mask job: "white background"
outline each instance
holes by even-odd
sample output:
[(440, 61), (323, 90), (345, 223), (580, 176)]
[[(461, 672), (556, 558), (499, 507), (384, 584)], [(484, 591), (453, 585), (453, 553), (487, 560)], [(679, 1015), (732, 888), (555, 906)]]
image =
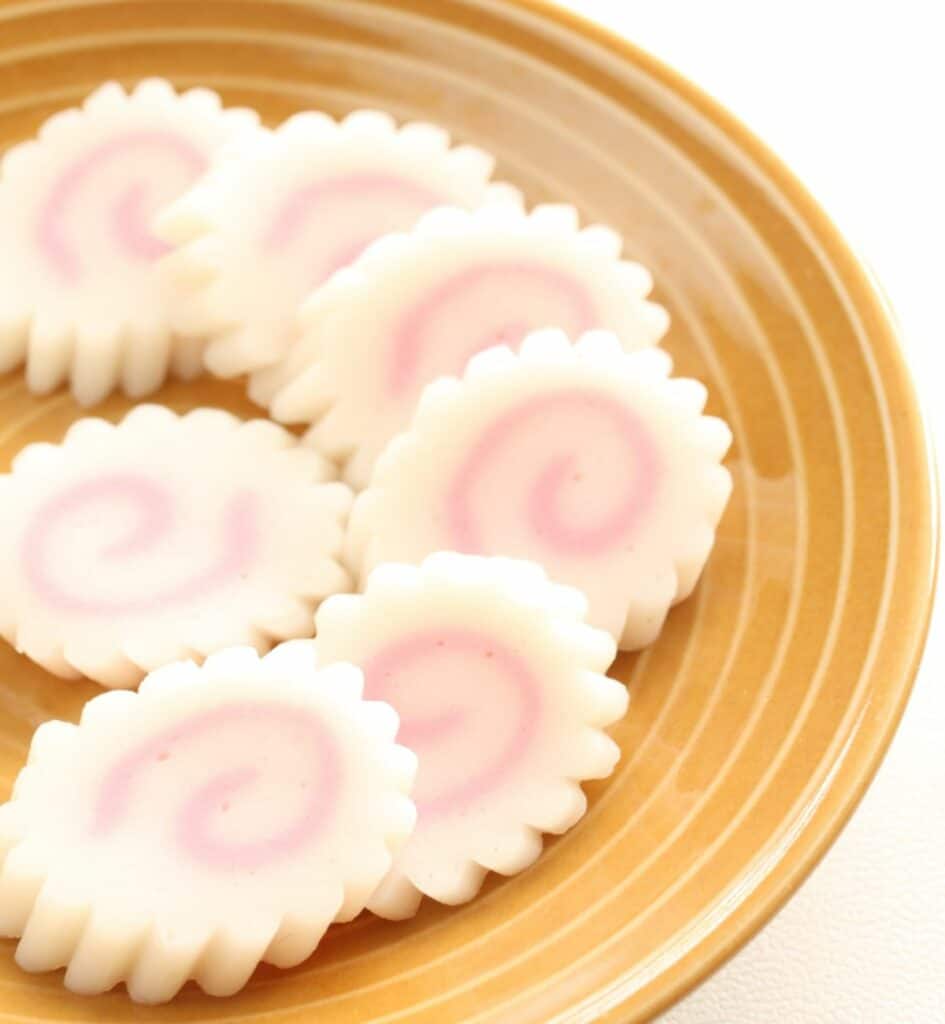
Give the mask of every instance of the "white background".
[[(790, 3), (754, 0), (558, 0), (615, 29), (670, 64), (722, 101), (791, 165), (878, 274), (900, 316), (908, 356), (921, 385), (940, 448), (945, 448), (942, 358), (945, 287), (945, 99), (945, 4), (940, 0), (794, 0)], [(942, 1024), (945, 1020), (945, 629), (945, 614), (939, 607), (915, 692), (891, 751), (851, 824), (797, 895), (755, 940), (700, 988), (662, 1017), (659, 1024)]]

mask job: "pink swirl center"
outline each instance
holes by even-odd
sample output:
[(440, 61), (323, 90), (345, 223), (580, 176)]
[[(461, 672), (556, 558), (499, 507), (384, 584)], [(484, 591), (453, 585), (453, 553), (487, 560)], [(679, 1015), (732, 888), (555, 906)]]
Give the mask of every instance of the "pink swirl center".
[[(387, 363), (387, 389), (394, 398), (407, 391), (416, 392), (435, 375), (459, 375), (475, 354), (499, 343), (517, 347), (528, 331), (555, 325), (575, 337), (599, 324), (596, 307), (584, 284), (571, 274), (535, 261), (490, 262), (469, 268), (449, 277), (404, 313), (395, 329)], [(437, 364), (420, 377), (420, 363), (425, 358)], [(443, 339), (450, 345), (444, 352)], [(441, 337), (436, 337), (439, 324)]]
[[(138, 131), (119, 135), (99, 145), (73, 162), (54, 183), (40, 212), (37, 229), (38, 247), (64, 283), (75, 284), (81, 279), (80, 244), (68, 239), (66, 221), (69, 210), (80, 207), (83, 193), (93, 186), (96, 177), (110, 165), (123, 160), (133, 160), (132, 169), (145, 173), (146, 161), (167, 155), (181, 167), (180, 192), (195, 180), (206, 168), (206, 158), (195, 146), (182, 136), (166, 131)], [(108, 225), (117, 248), (132, 260), (151, 261), (166, 253), (167, 247), (150, 232), (147, 220), (154, 207), (154, 201), (148, 202), (148, 186), (142, 180), (132, 180), (115, 196), (110, 209)]]
[[(525, 660), (494, 637), (478, 631), (458, 628), (428, 629), (409, 634), (376, 653), (364, 667), (366, 698), (390, 702), (402, 717), (398, 740), (418, 754), (420, 764), (414, 799), (423, 820), (454, 813), (487, 796), (513, 774), (525, 758), (539, 730), (542, 700), (540, 683)], [(488, 756), (476, 751), (480, 760), (453, 765), (462, 778), (452, 782), (437, 771), (460, 743), (466, 751), (505, 733), (507, 737)]]
[(273, 253), (295, 244), (302, 236), (319, 238), (320, 253), (308, 284), (313, 286), (321, 283), (339, 269), (353, 262), (369, 244), (388, 232), (408, 227), (426, 210), (445, 202), (446, 198), (394, 173), (352, 173), (326, 179), (298, 189), (286, 197), (263, 238), (263, 248)]
[(64, 586), (59, 579), (61, 572), (54, 563), (55, 539), (63, 534), (75, 547), (83, 542), (82, 531), (94, 526), (102, 508), (118, 503), (129, 507), (135, 516), (126, 533), (114, 539), (97, 553), (104, 566), (150, 553), (159, 558), (161, 543), (175, 527), (174, 496), (166, 486), (146, 475), (129, 472), (120, 472), (83, 481), (53, 496), (37, 510), (24, 536), (21, 555), (25, 575), (35, 593), (49, 606), (64, 611), (88, 615), (108, 615), (157, 611), (168, 606), (198, 599), (246, 573), (256, 557), (260, 538), (256, 495), (249, 491), (235, 495), (226, 507), (221, 526), (220, 550), (216, 559), (193, 575), (150, 594), (140, 594), (114, 599), (88, 596), (77, 586)]
[[(521, 482), (511, 478), (492, 485), (504, 497), (499, 503), (483, 492), (485, 479), (495, 472), (504, 452), (530, 439), (535, 478), (526, 495), (524, 512), (531, 538), (546, 551), (569, 557), (598, 557), (626, 543), (653, 503), (659, 483), (660, 463), (657, 447), (642, 419), (618, 399), (589, 389), (569, 388), (540, 394), (506, 411), (483, 432), (456, 471), (445, 497), (448, 540), (456, 550), (469, 553), (517, 554), (510, 550), (493, 550), (484, 539), (477, 507), (487, 508), (499, 515), (514, 515), (514, 503), (505, 495)], [(595, 443), (594, 423), (604, 431), (596, 439), (616, 439), (625, 461), (585, 475), (580, 466), (587, 446)], [(616, 502), (610, 497), (615, 480), (622, 482)], [(602, 507), (601, 492), (606, 485), (608, 507)], [(575, 522), (574, 508), (579, 506), (582, 522)], [(565, 498), (570, 499), (571, 515), (565, 513)]]
[[(93, 810), (92, 835), (104, 838), (121, 825), (146, 774), (172, 770), (174, 785), (182, 783), (181, 773), (174, 770), (175, 757), (212, 739), (216, 742), (210, 751), (231, 731), (235, 740), (226, 749), (240, 752), (235, 765), (222, 767), (208, 762), (205, 767), (217, 773), (206, 782), (188, 778), (182, 806), (173, 826), (177, 846), (194, 860), (210, 868), (252, 870), (287, 857), (314, 843), (330, 824), (341, 789), (343, 760), (331, 728), (311, 711), (257, 702), (241, 702), (214, 708), (164, 730), (121, 757), (105, 775)], [(238, 812), (241, 798), (252, 799), (254, 788), (264, 780), (262, 764), (289, 750), (299, 754), (305, 766), (304, 773), (283, 782), (293, 789), (293, 803), (300, 788), (307, 794), (293, 819), (274, 833), (250, 839), (222, 839), (220, 830), (230, 809)]]

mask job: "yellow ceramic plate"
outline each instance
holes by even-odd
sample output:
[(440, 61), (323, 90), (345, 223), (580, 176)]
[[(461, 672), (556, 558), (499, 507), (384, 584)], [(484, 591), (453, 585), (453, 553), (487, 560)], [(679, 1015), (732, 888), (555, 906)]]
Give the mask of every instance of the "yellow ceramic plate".
[[(936, 542), (926, 441), (888, 310), (847, 246), (791, 175), (733, 119), (679, 77), (615, 37), (532, 0), (314, 0), (310, 2), (42, 2), (0, 4), (0, 146), (27, 137), (43, 118), (111, 75), (127, 82), (156, 72), (184, 85), (207, 83), (235, 102), (254, 104), (273, 122), (305, 106), (337, 112), (377, 104), (403, 118), (430, 118), (500, 155), (500, 172), (537, 200), (562, 199), (625, 232), (630, 251), (653, 269), (674, 323), (668, 343), (680, 371), (708, 381), (713, 410), (733, 425), (735, 493), (697, 596), (676, 610), (655, 648), (616, 667), (633, 692), (632, 712), (617, 734), (625, 755), (615, 778), (594, 788), (588, 817), (520, 878), (489, 884), (476, 902), (457, 910), (428, 906), (408, 925), (386, 924), (368, 917), (335, 931), (312, 961), (284, 975), (264, 968), (238, 998), (216, 1002), (190, 987), (169, 1008), (135, 1008), (120, 990), (92, 1001), (68, 994), (58, 976), (30, 977), (15, 969), (11, 943), (0, 944), (0, 1020), (342, 1022), (514, 1024), (640, 1020), (678, 995), (742, 943), (793, 890), (836, 834), (866, 787), (903, 709), (926, 629)], [(36, 724), (54, 715), (74, 718), (95, 687), (52, 679), (4, 647), (0, 651), (0, 771), (6, 792)], [(66, 395), (33, 399), (15, 373), (0, 381), (0, 464), (28, 441), (57, 438), (79, 413)], [(178, 409), (211, 402), (251, 414), (237, 387), (205, 383), (169, 386), (158, 398)], [(129, 404), (115, 398), (100, 411), (117, 418)]]

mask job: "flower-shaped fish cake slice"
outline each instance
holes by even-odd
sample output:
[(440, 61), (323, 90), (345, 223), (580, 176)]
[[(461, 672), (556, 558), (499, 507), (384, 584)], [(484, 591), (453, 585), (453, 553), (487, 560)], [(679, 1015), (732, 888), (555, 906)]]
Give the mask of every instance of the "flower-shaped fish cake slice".
[(301, 300), (380, 235), (409, 227), (426, 209), (446, 203), (475, 207), (485, 195), (494, 160), (485, 153), (468, 145), (451, 147), (448, 133), (433, 125), (416, 123), (399, 126), (388, 115), (375, 111), (356, 111), (340, 121), (314, 111), (295, 115), (273, 131), (259, 132), (231, 151), (186, 195), (163, 212), (156, 225), (160, 235), (177, 248), (162, 264), (174, 301), (175, 321), (183, 333), (210, 336), (205, 358), (209, 371), (229, 378), (267, 366), (280, 358), (294, 339), (295, 322)]
[(472, 899), (490, 869), (509, 876), (524, 869), (540, 855), (543, 833), (562, 833), (581, 819), (587, 804), (580, 782), (609, 776), (619, 757), (619, 747), (603, 730), (624, 715), (629, 697), (621, 683), (603, 676), (617, 652), (612, 637), (583, 623), (587, 600), (574, 589), (551, 583), (537, 564), (438, 552), (416, 567), (388, 564), (374, 570), (363, 595), (336, 595), (318, 610), (316, 647), (319, 663), (352, 662), (364, 670), (366, 696), (391, 703), (402, 719), (398, 739), (420, 759), (414, 797), (418, 812), (417, 828), (395, 860), (393, 870), (367, 904), (377, 914), (398, 919), (415, 913), (423, 894), (452, 905)]
[(389, 439), (407, 427), (424, 386), (441, 375), (460, 375), (473, 354), (502, 342), (514, 348), (534, 329), (557, 326), (573, 337), (593, 328), (611, 329), (628, 351), (657, 344), (667, 329), (668, 315), (663, 308), (645, 299), (653, 284), (649, 272), (639, 264), (621, 259), (622, 240), (613, 230), (597, 224), (581, 229), (575, 209), (565, 205), (543, 205), (526, 214), (519, 204), (499, 198), (471, 213), (450, 207), (428, 213), (411, 233), (387, 236), (310, 298), (301, 314), (302, 335), (281, 363), (257, 375), (268, 386), (253, 397), (264, 400), (271, 387), (279, 386), (269, 406), (276, 420), (315, 423), (309, 437), (325, 453), (345, 461), (347, 478), (356, 486), (365, 487), (377, 457)]
[(201, 657), (232, 644), (247, 643), (263, 650), (276, 640), (312, 635), (312, 613), (323, 596), (348, 588), (349, 578), (339, 561), (352, 494), (344, 484), (329, 481), (333, 467), (280, 426), (261, 420), (245, 422), (222, 410), (200, 408), (180, 417), (162, 406), (141, 405), (116, 426), (94, 417), (75, 422), (61, 444), (31, 444), (15, 458), (10, 475), (0, 476), (0, 501), (5, 512), (0, 552), (5, 569), (0, 580), (0, 634), (24, 654), (63, 677), (84, 674), (108, 686), (134, 686), (145, 672), (182, 657)]
[(310, 641), (284, 643), (261, 660), (252, 648), (232, 648), (213, 656), (200, 669), (190, 661), (166, 666), (145, 679), (138, 693), (112, 691), (87, 703), (78, 726), (54, 720), (39, 727), (9, 803), (0, 807), (0, 935), (19, 938), (16, 962), (30, 972), (66, 967), (65, 985), (79, 993), (99, 993), (124, 981), (133, 1000), (151, 1003), (169, 1000), (189, 977), (214, 996), (241, 989), (260, 960), (286, 968), (307, 959), (332, 921), (350, 919), (361, 910), (413, 826), (416, 813), (408, 795), (417, 763), (413, 754), (393, 742), (398, 717), (388, 705), (361, 700), (362, 674), (350, 665), (316, 670)]
[(692, 592), (714, 543), (715, 529), (731, 491), (731, 475), (720, 463), (731, 442), (731, 432), (722, 419), (701, 415), (708, 392), (697, 380), (670, 379), (671, 358), (659, 348), (626, 353), (614, 335), (591, 331), (573, 345), (560, 330), (530, 334), (518, 355), (502, 346), (473, 358), (463, 379), (443, 378), (427, 387), (410, 428), (392, 441), (379, 460), (370, 486), (357, 498), (350, 521), (347, 545), (348, 561), (362, 580), (381, 561), (419, 562), (430, 552), (444, 549), (528, 559), (543, 565), (552, 579), (582, 589), (590, 599), (589, 623), (610, 632), (624, 649), (644, 646), (657, 636), (670, 606)]
[(0, 172), (0, 373), (25, 363), (29, 389), (43, 394), (68, 381), (78, 402), (93, 405), (119, 386), (135, 398), (159, 388), (169, 369), (188, 377), (201, 370), (199, 351), (173, 335), (168, 318), (167, 289), (155, 265), (168, 248), (150, 230), (155, 212), (188, 190), (225, 146), (258, 130), (256, 113), (242, 109), (222, 109), (219, 96), (207, 89), (195, 89), (179, 94), (162, 79), (147, 79), (128, 92), (114, 81), (101, 86), (80, 107), (59, 112), (44, 123), (36, 138), (16, 146), (4, 154)]

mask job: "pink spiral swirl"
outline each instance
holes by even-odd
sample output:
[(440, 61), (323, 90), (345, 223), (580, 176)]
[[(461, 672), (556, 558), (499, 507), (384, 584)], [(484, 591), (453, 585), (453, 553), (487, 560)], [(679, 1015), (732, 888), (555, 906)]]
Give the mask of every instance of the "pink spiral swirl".
[(270, 253), (278, 253), (297, 243), (309, 226), (316, 233), (321, 220), (329, 213), (344, 225), (339, 237), (328, 239), (318, 233), (319, 250), (308, 285), (313, 286), (321, 283), (339, 269), (353, 262), (369, 244), (388, 232), (409, 227), (424, 211), (446, 202), (446, 198), (410, 180), (391, 173), (366, 172), (333, 177), (299, 188), (286, 197), (264, 235), (263, 248)]
[[(330, 824), (341, 789), (343, 758), (331, 728), (315, 714), (301, 708), (249, 701), (216, 707), (174, 725), (141, 743), (114, 763), (104, 776), (94, 805), (91, 832), (94, 837), (106, 837), (122, 824), (145, 775), (159, 780), (162, 770), (172, 769), (175, 757), (211, 738), (217, 741), (233, 732), (234, 740), (229, 747), (242, 752), (233, 766), (205, 765), (215, 773), (207, 782), (187, 778), (187, 789), (172, 832), (178, 849), (195, 861), (210, 868), (251, 870), (269, 865), (313, 844)], [(218, 835), (231, 807), (238, 810), (241, 798), (252, 798), (255, 785), (263, 780), (262, 755), (287, 751), (297, 752), (307, 767), (284, 780), (286, 786), (307, 793), (293, 819), (273, 834), (251, 839), (227, 839)], [(175, 773), (175, 784), (180, 782), (180, 772)]]
[[(206, 166), (206, 157), (186, 138), (168, 131), (138, 131), (117, 135), (81, 156), (65, 169), (52, 186), (39, 215), (37, 229), (38, 247), (64, 284), (76, 284), (82, 277), (81, 242), (68, 239), (67, 211), (80, 207), (84, 193), (91, 200), (97, 175), (110, 165), (133, 158), (169, 156), (183, 171), (179, 183), (181, 192), (202, 174)], [(117, 249), (131, 260), (149, 262), (164, 254), (168, 248), (151, 233), (147, 220), (155, 203), (148, 201), (149, 192), (147, 183), (135, 177), (115, 196), (111, 205), (108, 224)]]
[[(413, 632), (377, 652), (364, 667), (366, 698), (390, 702), (402, 717), (398, 741), (413, 750), (419, 757), (419, 771), (413, 796), (422, 821), (460, 810), (487, 795), (513, 773), (526, 756), (540, 728), (542, 700), (540, 683), (525, 660), (502, 642), (483, 632), (458, 628), (441, 628)], [(508, 735), (503, 743), (479, 763), (463, 758), (456, 766), (463, 776), (459, 781), (445, 780), (431, 761), (449, 755), (459, 740), (480, 738), (495, 730), (488, 717), (498, 715)]]
[[(506, 450), (530, 437), (537, 455), (534, 484), (527, 488), (523, 510), (532, 543), (548, 553), (573, 558), (602, 556), (629, 543), (635, 528), (646, 515), (656, 495), (660, 476), (660, 455), (648, 429), (638, 415), (615, 397), (594, 390), (570, 387), (537, 395), (505, 411), (481, 433), (453, 476), (444, 501), (450, 545), (465, 553), (518, 554), (522, 552), (492, 549), (476, 511), (476, 496), (482, 489), (484, 479)], [(590, 445), (604, 436), (618, 440), (625, 461), (605, 466), (590, 463), (592, 471), (585, 474), (580, 467)], [(522, 481), (512, 479), (502, 482), (502, 502), (489, 501), (487, 506), (501, 516), (516, 515), (517, 506), (510, 494)], [(603, 508), (598, 492), (604, 482), (609, 490), (614, 480), (623, 481), (618, 500)], [(567, 496), (572, 506), (580, 506), (580, 523), (573, 511), (568, 517), (563, 507)], [(595, 438), (594, 424), (604, 431)]]
[(21, 556), (25, 575), (35, 593), (49, 606), (66, 612), (101, 616), (154, 611), (199, 598), (244, 575), (255, 560), (260, 541), (256, 494), (248, 491), (236, 494), (225, 508), (220, 533), (220, 550), (215, 560), (189, 577), (155, 593), (111, 599), (88, 596), (81, 580), (65, 586), (53, 561), (54, 539), (93, 521), (97, 509), (117, 504), (129, 507), (135, 516), (126, 533), (98, 551), (102, 564), (117, 563), (149, 551), (160, 557), (160, 544), (176, 526), (174, 493), (164, 484), (142, 473), (119, 472), (81, 481), (48, 499), (35, 513), (23, 537)]
[[(392, 397), (418, 393), (424, 384), (438, 375), (460, 375), (470, 359), (479, 352), (500, 343), (516, 347), (530, 330), (557, 325), (574, 338), (598, 325), (599, 316), (587, 288), (574, 275), (536, 261), (489, 261), (453, 274), (405, 312), (396, 327), (387, 357), (387, 388)], [(447, 325), (446, 339), (436, 337), (437, 325)], [(421, 372), (423, 360), (435, 362), (428, 372)]]

